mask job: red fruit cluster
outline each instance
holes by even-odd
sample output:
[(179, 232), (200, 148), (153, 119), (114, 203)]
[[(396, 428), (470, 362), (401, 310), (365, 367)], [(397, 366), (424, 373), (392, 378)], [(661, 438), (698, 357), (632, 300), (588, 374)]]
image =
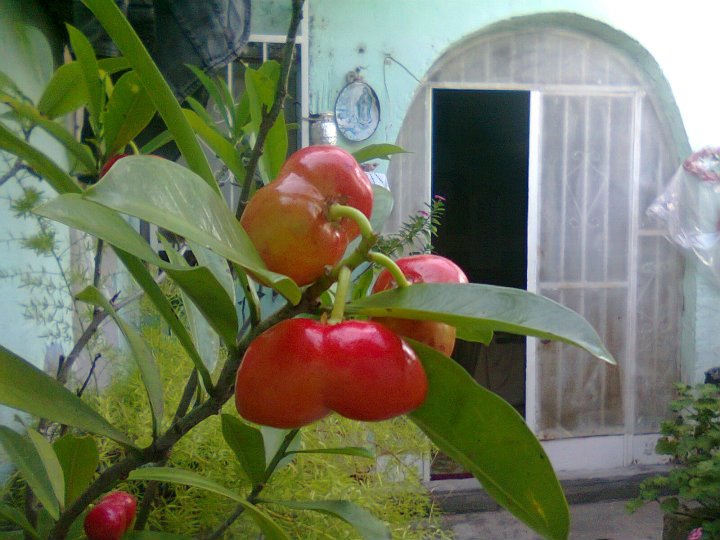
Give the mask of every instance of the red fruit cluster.
[[(468, 278), (464, 273), (455, 263), (448, 259), (437, 255), (416, 255), (398, 259), (396, 263), (410, 283), (468, 283)], [(440, 322), (385, 317), (374, 319), (400, 335), (414, 339), (431, 347), (448, 356), (452, 354), (456, 337), (456, 331), (454, 327)], [(374, 293), (393, 288), (397, 285), (388, 270), (383, 270), (379, 275), (373, 287)]]
[(102, 498), (100, 502), (89, 511), (84, 521), (84, 530), (89, 540), (119, 540), (131, 527), (135, 517), (137, 503), (135, 498), (127, 492), (120, 491), (110, 493)]
[(384, 420), (412, 411), (424, 401), (427, 390), (426, 375), (416, 354), (400, 337), (380, 324), (369, 321), (349, 321), (333, 324), (306, 319), (292, 319), (280, 323), (263, 333), (251, 343), (237, 372), (236, 387), (236, 406), (241, 416), (255, 423), (280, 428), (296, 428), (317, 420), (334, 411), (347, 418), (364, 421)]
[(257, 191), (246, 207), (240, 221), (261, 257), (270, 270), (289, 276), (300, 286), (314, 282), (322, 275), (325, 267), (335, 265), (343, 255), (349, 242), (359, 234), (358, 226), (350, 219), (330, 220), (328, 214), (330, 206), (337, 203), (355, 208), (369, 218), (372, 210), (373, 194), (369, 179), (351, 154), (335, 146), (311, 146), (293, 153), (281, 168), (277, 179)]

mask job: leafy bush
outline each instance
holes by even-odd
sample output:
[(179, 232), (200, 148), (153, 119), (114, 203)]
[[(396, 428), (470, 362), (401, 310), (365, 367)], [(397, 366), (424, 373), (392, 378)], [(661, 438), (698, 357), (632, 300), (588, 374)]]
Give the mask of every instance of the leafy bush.
[[(402, 417), (379, 423), (363, 424), (334, 415), (302, 430), (302, 448), (311, 449), (355, 446), (371, 448), (378, 457), (377, 462), (360, 457), (324, 454), (300, 454), (276, 474), (264, 494), (265, 499), (289, 500), (297, 497), (297, 486), (302, 485), (307, 499), (345, 499), (358, 503), (389, 524), (394, 539), (448, 538), (450, 534), (442, 530), (439, 511), (433, 504), (416, 468), (405, 463), (409, 457), (420, 458), (430, 453), (431, 443), (413, 423)], [(174, 484), (163, 488), (149, 519), (149, 528), (191, 536), (209, 534), (232, 513), (235, 505), (226, 498), (201, 489)], [(199, 473), (237, 492), (249, 491), (252, 486), (221, 434), (220, 417), (214, 416), (176, 443), (167, 465)], [(141, 441), (152, 439), (144, 386), (135, 371), (120, 376), (99, 396), (95, 397), (97, 410), (116, 425)], [(169, 399), (179, 400), (192, 363), (176, 340), (162, 331), (158, 324), (144, 328), (143, 334), (158, 361)], [(343, 522), (317, 512), (303, 511), (290, 512), (280, 507), (274, 507), (274, 516), (293, 538), (322, 539), (357, 538), (357, 532)], [(118, 446), (98, 436), (97, 442), (101, 450), (101, 470), (119, 459)], [(251, 537), (256, 527), (250, 519), (239, 519), (228, 532), (233, 539)], [(138, 484), (130, 481), (119, 489), (138, 490)], [(235, 406), (228, 404), (226, 412), (231, 413)], [(173, 410), (177, 403), (169, 403), (167, 410)]]
[(658, 501), (665, 514), (673, 514), (687, 518), (688, 526), (702, 526), (704, 538), (720, 538), (720, 387), (712, 384), (695, 385), (677, 384), (678, 398), (671, 402), (672, 419), (664, 422), (661, 428), (662, 435), (655, 449), (660, 454), (671, 456), (674, 466), (669, 474), (654, 477), (642, 482), (640, 496), (630, 504), (631, 511), (650, 501)]

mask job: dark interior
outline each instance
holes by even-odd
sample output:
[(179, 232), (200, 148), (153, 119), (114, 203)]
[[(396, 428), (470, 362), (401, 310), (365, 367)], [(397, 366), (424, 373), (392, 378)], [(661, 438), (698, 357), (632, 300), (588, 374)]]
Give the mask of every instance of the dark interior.
[[(452, 90), (436, 89), (433, 93), (432, 126), (432, 174), (433, 194), (445, 197), (446, 210), (434, 242), (435, 252), (454, 260), (466, 273), (471, 282), (526, 289), (527, 283), (527, 254), (528, 168), (530, 93), (521, 91)], [(458, 340), (453, 357), (481, 384), (502, 397), (524, 416), (525, 408), (525, 337), (498, 333), (489, 346)], [(463, 470), (442, 455), (434, 459), (431, 470), (433, 479), (464, 476)]]

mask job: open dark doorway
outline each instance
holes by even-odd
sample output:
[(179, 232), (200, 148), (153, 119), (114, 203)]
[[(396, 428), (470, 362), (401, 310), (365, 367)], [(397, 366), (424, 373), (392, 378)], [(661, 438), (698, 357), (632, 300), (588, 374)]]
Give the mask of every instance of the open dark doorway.
[[(452, 259), (463, 268), (471, 282), (525, 289), (527, 285), (527, 231), (530, 92), (519, 91), (434, 89), (432, 98), (432, 178), (433, 194), (446, 198), (446, 210), (434, 244), (436, 253)], [(498, 333), (489, 346), (458, 340), (453, 357), (481, 384), (505, 399), (524, 416), (525, 410), (525, 337)], [(432, 462), (432, 478), (463, 476), (462, 470), (441, 455)]]

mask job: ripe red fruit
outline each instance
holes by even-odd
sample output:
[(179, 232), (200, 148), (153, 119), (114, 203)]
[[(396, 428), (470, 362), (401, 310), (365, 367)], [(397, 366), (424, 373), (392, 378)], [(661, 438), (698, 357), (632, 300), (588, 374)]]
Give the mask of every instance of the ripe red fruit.
[(421, 364), (415, 353), (400, 337), (381, 325), (370, 321), (347, 321), (336, 324), (329, 324), (308, 319), (290, 319), (282, 322), (266, 331), (252, 342), (245, 354), (236, 379), (236, 406), (241, 416), (253, 422), (279, 428), (295, 428), (311, 423), (334, 411), (348, 418), (365, 421), (383, 420), (409, 412), (423, 403), (427, 390), (427, 380)]
[(358, 226), (348, 218), (330, 222), (328, 215), (330, 206), (336, 203), (356, 208), (369, 218), (372, 210), (373, 194), (370, 181), (351, 154), (336, 146), (310, 146), (292, 154), (285, 163), (274, 181), (257, 191), (246, 207), (240, 221), (269, 270), (289, 276), (300, 286), (311, 283), (321, 276), (326, 266), (337, 264), (344, 253), (349, 242), (359, 234)]
[(124, 153), (119, 153), (121, 154), (116, 154), (109, 158), (103, 165), (101, 169), (99, 174), (99, 178), (102, 178), (115, 163), (120, 159), (125, 157), (130, 154)]
[(133, 496), (125, 492), (117, 491), (107, 495), (95, 506), (88, 513), (84, 521), (84, 530), (89, 540), (119, 540), (130, 527), (134, 521), (137, 503)]
[[(400, 258), (396, 262), (410, 283), (468, 283), (468, 278), (464, 273), (455, 263), (448, 259), (437, 255), (416, 255)], [(440, 322), (415, 320), (398, 318), (379, 318), (373, 318), (400, 335), (414, 339), (431, 347), (448, 356), (452, 354), (455, 342), (456, 332), (454, 327)], [(397, 285), (388, 270), (383, 270), (379, 275), (373, 287), (373, 293), (393, 288)]]

